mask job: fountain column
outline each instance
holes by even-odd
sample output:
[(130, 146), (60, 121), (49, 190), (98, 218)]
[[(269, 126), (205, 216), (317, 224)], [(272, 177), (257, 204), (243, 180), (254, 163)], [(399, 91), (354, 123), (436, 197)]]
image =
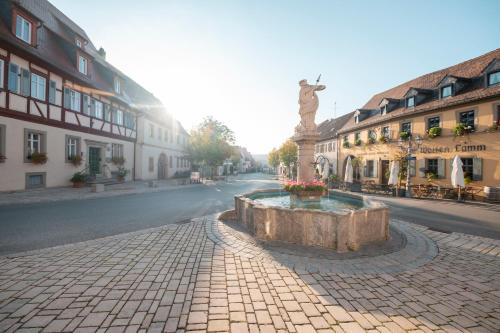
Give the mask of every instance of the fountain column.
[(297, 178), (297, 182), (311, 182), (314, 178), (315, 173), (314, 166), (314, 162), (315, 144), (319, 138), (319, 135), (316, 131), (308, 133), (297, 133), (292, 139), (298, 146), (298, 155)]

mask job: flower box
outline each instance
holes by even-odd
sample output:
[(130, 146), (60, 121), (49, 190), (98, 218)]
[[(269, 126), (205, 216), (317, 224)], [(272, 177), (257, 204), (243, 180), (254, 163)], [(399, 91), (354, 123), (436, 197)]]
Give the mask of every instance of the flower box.
[(290, 194), (290, 199), (292, 202), (295, 201), (319, 201), (324, 194), (324, 191), (298, 191), (300, 192), (295, 192)]

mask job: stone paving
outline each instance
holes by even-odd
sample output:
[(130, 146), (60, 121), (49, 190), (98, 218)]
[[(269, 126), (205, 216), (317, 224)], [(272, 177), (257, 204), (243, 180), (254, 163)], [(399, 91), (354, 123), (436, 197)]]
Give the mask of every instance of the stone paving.
[[(358, 258), (318, 258), (316, 262), (308, 255), (266, 247), (248, 238), (241, 232), (218, 222), (211, 216), (179, 224), (77, 244), (0, 257), (0, 332), (298, 332), (498, 332), (500, 327), (500, 241), (461, 234), (444, 234), (399, 221), (392, 222), (407, 238), (406, 246), (389, 253)], [(417, 253), (404, 252), (412, 243), (426, 246)], [(413, 265), (398, 264), (398, 257), (416, 261)], [(308, 262), (313, 265), (297, 264), (301, 256)]]

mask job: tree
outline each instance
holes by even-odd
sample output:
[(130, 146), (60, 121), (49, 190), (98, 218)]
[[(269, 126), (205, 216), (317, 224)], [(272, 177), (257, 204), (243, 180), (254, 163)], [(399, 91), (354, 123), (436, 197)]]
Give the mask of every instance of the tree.
[(274, 147), (268, 155), (268, 162), (270, 166), (274, 169), (275, 169), (279, 166), (280, 160), (279, 151), (276, 149)]
[(297, 147), (296, 143), (289, 139), (279, 147), (279, 154), (280, 160), (287, 168), (289, 171), (289, 177), (290, 175), (291, 168), (292, 162), (296, 167), (297, 157)]
[(188, 154), (193, 162), (200, 165), (209, 167), (212, 176), (216, 167), (223, 164), (226, 159), (230, 157), (234, 150), (232, 146), (234, 142), (234, 134), (227, 126), (211, 117), (207, 117), (203, 121), (197, 128), (191, 131), (190, 143), (188, 147)]

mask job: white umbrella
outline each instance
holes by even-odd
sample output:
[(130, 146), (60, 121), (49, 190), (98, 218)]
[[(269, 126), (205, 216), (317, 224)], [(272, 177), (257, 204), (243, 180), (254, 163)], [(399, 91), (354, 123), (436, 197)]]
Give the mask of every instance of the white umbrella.
[(346, 163), (346, 167), (345, 171), (344, 180), (346, 183), (352, 183), (353, 181), (353, 168), (351, 160), (351, 157), (349, 156)]
[(398, 183), (399, 165), (399, 161), (393, 161), (391, 162), (390, 175), (388, 181), (388, 185), (397, 185)]
[(328, 179), (329, 173), (329, 163), (325, 161), (324, 165), (323, 166), (322, 178), (324, 179)]
[(461, 198), (461, 190), (460, 192), (461, 187), (465, 187), (463, 170), (462, 168), (463, 164), (460, 158), (456, 155), (453, 160), (452, 165), (451, 178), (451, 182), (453, 187), (458, 187), (458, 200), (462, 199)]

